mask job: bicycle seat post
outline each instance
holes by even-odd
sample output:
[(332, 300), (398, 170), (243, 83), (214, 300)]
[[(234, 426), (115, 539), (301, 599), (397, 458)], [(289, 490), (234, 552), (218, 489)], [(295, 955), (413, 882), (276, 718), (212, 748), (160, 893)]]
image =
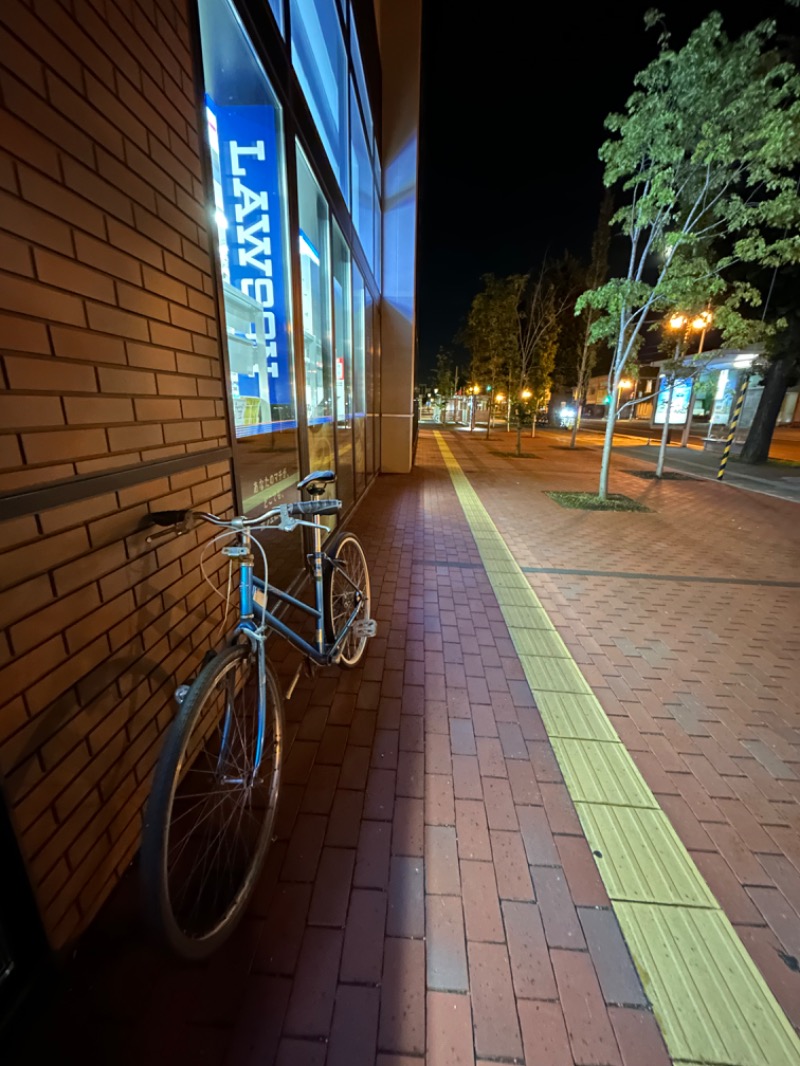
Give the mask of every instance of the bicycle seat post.
[(312, 532), (313, 546), (313, 554), (312, 569), (315, 588), (315, 603), (317, 614), (315, 641), (318, 651), (322, 652), (325, 642), (323, 622), (323, 576), (322, 553), (322, 528), (320, 516), (316, 514), (312, 516), (314, 528)]

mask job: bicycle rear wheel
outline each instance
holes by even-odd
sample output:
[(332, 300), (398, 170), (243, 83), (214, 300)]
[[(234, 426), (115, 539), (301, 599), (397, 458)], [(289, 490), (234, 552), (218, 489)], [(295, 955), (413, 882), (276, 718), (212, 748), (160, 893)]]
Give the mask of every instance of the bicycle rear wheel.
[[(248, 645), (236, 645), (217, 655), (197, 676), (171, 726), (157, 766), (145, 817), (141, 856), (141, 867), (147, 916), (156, 933), (174, 951), (187, 959), (204, 959), (228, 937), (243, 914), (269, 845), (279, 788), (283, 747), (283, 719), (281, 697), (272, 668), (266, 663), (265, 705), (260, 718), (257, 656)], [(259, 723), (265, 729), (261, 761), (256, 767)]]
[(356, 666), (363, 656), (368, 638), (360, 624), (370, 620), (371, 596), (370, 581), (366, 557), (358, 539), (353, 533), (345, 532), (337, 537), (326, 553), (328, 557), (323, 573), (324, 589), (324, 617), (327, 641), (332, 644), (358, 607), (356, 622), (343, 641), (339, 665), (348, 668)]

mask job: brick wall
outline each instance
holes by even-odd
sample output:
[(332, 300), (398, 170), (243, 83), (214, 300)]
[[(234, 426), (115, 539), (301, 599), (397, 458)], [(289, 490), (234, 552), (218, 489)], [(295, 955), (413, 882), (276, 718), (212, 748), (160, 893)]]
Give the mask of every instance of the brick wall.
[[(51, 943), (60, 948), (85, 928), (138, 847), (140, 815), (161, 733), (173, 714), (172, 694), (221, 620), (219, 605), (199, 570), (200, 533), (147, 547), (138, 526), (148, 508), (198, 505), (223, 511), (232, 505), (230, 465), (210, 453), (229, 445), (204, 197), (186, 0), (4, 0), (0, 13), (0, 494), (11, 494), (82, 476), (137, 469), (147, 478), (134, 486), (85, 480), (82, 499), (0, 522), (0, 777)], [(196, 455), (196, 464), (175, 474), (159, 466), (167, 460)]]

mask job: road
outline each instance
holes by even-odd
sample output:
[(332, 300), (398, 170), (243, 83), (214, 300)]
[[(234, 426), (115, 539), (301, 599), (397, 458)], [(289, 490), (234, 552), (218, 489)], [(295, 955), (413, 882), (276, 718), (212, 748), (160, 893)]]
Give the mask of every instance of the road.
[[(770, 453), (770, 459), (800, 462), (800, 426), (791, 427), (784, 426), (775, 428)], [(650, 439), (656, 445), (661, 439), (662, 427), (650, 427), (646, 422), (620, 420), (615, 427), (615, 437), (627, 437), (636, 438), (640, 444)], [(586, 419), (582, 421), (581, 435), (602, 436), (605, 432), (605, 422), (600, 419)], [(702, 448), (706, 427), (702, 426), (691, 434), (689, 440), (690, 447)], [(671, 430), (672, 443), (676, 443), (680, 438), (680, 428), (676, 427)]]

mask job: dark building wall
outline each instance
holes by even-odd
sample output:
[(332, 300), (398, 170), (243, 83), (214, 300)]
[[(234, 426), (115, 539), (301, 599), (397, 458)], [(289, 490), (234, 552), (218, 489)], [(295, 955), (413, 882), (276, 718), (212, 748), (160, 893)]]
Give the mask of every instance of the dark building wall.
[(139, 846), (140, 817), (161, 735), (172, 714), (175, 679), (188, 675), (221, 620), (220, 603), (201, 576), (199, 534), (147, 544), (139, 525), (148, 508), (198, 506), (222, 512), (233, 505), (228, 430), (199, 138), (189, 17), (186, 0), (6, 0), (0, 7), (0, 498), (0, 723), (0, 780), (50, 942), (58, 949), (84, 929)]

